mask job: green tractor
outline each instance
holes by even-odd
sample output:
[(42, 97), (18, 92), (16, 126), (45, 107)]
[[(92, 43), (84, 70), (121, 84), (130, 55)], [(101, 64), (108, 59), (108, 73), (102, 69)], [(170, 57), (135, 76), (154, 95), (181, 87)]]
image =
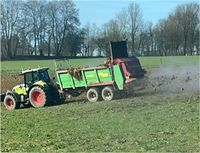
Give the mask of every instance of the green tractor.
[(25, 107), (29, 106), (38, 107), (43, 107), (48, 104), (50, 104), (53, 102), (60, 102), (60, 98), (57, 86), (49, 77), (48, 68), (38, 68), (36, 69), (29, 69), (24, 71), (19, 75), (23, 75), (24, 81), (24, 83), (16, 86), (11, 90), (13, 91), (7, 91), (5, 95), (4, 102), (5, 107), (9, 110), (11, 110), (18, 109), (22, 103)]

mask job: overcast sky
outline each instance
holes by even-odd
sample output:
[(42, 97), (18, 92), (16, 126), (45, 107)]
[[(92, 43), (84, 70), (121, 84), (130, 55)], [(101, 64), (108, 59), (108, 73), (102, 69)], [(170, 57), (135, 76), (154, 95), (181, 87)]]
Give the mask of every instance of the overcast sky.
[(99, 27), (100, 26), (107, 22), (115, 17), (117, 13), (121, 11), (122, 9), (127, 7), (129, 3), (134, 2), (135, 2), (140, 5), (141, 11), (142, 11), (143, 19), (146, 21), (150, 21), (154, 23), (152, 24), (156, 24), (160, 18), (161, 19), (166, 18), (170, 12), (171, 12), (175, 9), (177, 5), (184, 4), (190, 2), (192, 2), (192, 0), (133, 0), (135, 1), (127, 0), (74, 0), (76, 5), (79, 10), (79, 14), (82, 27), (83, 26), (87, 24), (88, 22), (92, 23), (96, 23)]

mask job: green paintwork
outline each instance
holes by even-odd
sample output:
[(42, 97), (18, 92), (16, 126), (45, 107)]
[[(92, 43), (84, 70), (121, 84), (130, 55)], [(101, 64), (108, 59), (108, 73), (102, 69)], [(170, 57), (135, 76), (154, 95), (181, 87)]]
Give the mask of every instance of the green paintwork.
[(100, 82), (111, 82), (112, 80), (111, 72), (110, 69), (107, 68), (107, 69), (98, 70), (98, 74)]
[(96, 83), (99, 83), (98, 77), (95, 69), (93, 70), (88, 70), (84, 71), (85, 77), (87, 81), (87, 83), (88, 85)]
[(81, 79), (83, 80), (80, 80), (73, 78), (75, 88), (76, 87), (81, 87), (85, 86), (85, 80)]
[(121, 72), (120, 66), (118, 65), (114, 65), (113, 68), (114, 75), (114, 79), (116, 83), (119, 90), (123, 90), (124, 84), (124, 78)]
[(71, 75), (67, 73), (62, 73), (58, 75), (59, 79), (58, 78), (60, 86), (63, 88), (74, 88), (73, 80), (72, 79)]
[(74, 89), (80, 87), (87, 87), (93, 85), (99, 86), (104, 84), (111, 85), (113, 84), (113, 78), (116, 83), (118, 88), (121, 90), (123, 89), (124, 81), (122, 73), (120, 68), (119, 65), (114, 65), (113, 68), (114, 77), (112, 77), (112, 75), (111, 68), (98, 68), (81, 70), (82, 78), (80, 79), (79, 80), (72, 76), (66, 71), (58, 71), (56, 72), (58, 81), (61, 88), (62, 89), (67, 89), (71, 88)]

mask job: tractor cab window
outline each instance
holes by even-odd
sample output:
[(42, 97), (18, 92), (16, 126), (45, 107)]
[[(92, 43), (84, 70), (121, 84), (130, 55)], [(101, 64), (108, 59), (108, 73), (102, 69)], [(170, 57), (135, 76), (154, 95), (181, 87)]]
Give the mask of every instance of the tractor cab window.
[(33, 77), (31, 71), (30, 73), (26, 73), (24, 74), (25, 80), (25, 84), (27, 84), (29, 86), (33, 84)]
[(50, 81), (50, 77), (49, 76), (48, 71), (40, 71), (40, 79), (46, 82), (49, 82)]
[(33, 82), (39, 81), (39, 78), (37, 70), (36, 72), (33, 72)]

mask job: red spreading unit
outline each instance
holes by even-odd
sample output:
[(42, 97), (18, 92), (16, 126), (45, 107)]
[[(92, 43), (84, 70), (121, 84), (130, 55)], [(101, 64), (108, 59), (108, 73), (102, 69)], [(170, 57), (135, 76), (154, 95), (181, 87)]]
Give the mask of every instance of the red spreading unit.
[(118, 41), (116, 42), (111, 42), (111, 56), (113, 60), (113, 64), (115, 65), (116, 64), (120, 65), (124, 75), (125, 75), (126, 80), (129, 80), (133, 78), (139, 78), (144, 76), (144, 71), (141, 66), (140, 63), (139, 59), (134, 56), (130, 57), (128, 57), (127, 46), (127, 45), (126, 41)]
[(139, 60), (135, 57), (129, 57), (131, 58), (114, 59), (113, 64), (119, 64), (121, 67), (125, 75), (125, 78), (139, 78), (144, 76), (144, 71), (141, 67)]

